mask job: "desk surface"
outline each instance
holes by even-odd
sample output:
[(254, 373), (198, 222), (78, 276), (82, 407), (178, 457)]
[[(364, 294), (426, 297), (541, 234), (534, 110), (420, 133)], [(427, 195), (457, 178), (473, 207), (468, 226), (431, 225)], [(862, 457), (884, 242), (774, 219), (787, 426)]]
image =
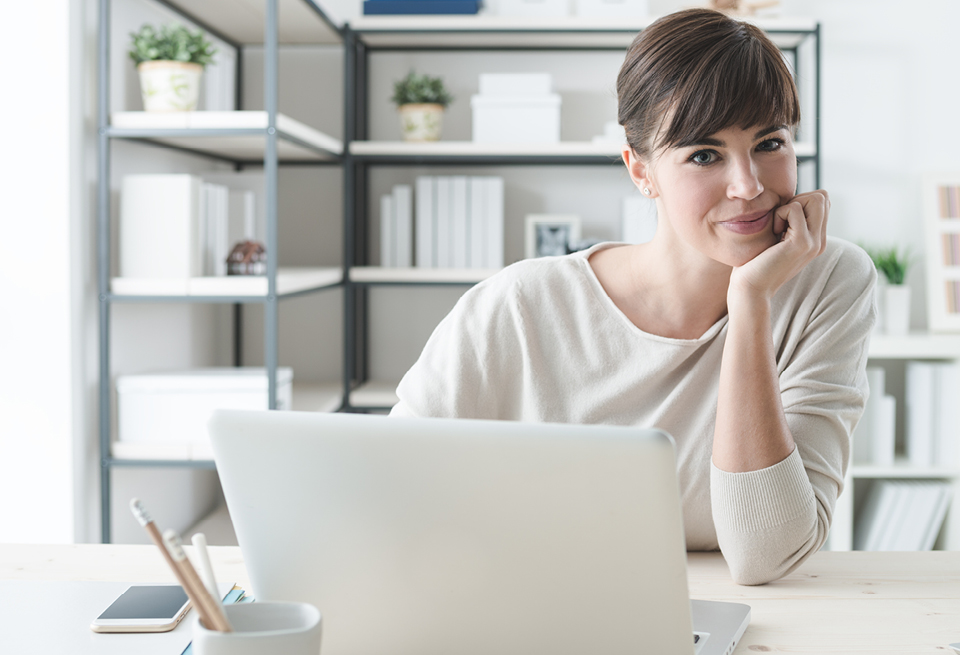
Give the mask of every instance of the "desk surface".
[[(689, 558), (689, 587), (693, 598), (745, 602), (752, 607), (752, 621), (735, 653), (740, 654), (759, 653), (898, 653), (913, 655), (951, 653), (946, 644), (960, 641), (960, 552), (934, 552), (910, 553), (818, 552), (795, 573), (774, 583), (754, 588), (733, 584), (721, 555), (693, 553)], [(0, 580), (80, 580), (173, 582), (172, 575), (153, 546), (91, 545), (0, 545)], [(218, 580), (233, 580), (247, 585), (248, 579), (238, 547), (212, 547), (210, 553)]]

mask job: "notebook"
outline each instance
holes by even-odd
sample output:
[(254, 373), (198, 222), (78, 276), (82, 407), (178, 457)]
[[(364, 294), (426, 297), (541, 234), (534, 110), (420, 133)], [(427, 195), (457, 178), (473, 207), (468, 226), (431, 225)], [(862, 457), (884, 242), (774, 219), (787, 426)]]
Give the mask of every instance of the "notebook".
[(222, 410), (215, 413), (209, 425), (217, 467), (254, 593), (261, 600), (298, 600), (313, 603), (323, 614), (323, 655), (476, 655), (693, 653), (707, 655), (731, 653), (750, 620), (748, 605), (689, 600), (684, 540), (673, 442), (665, 432), (635, 428), (443, 419), (414, 419), (364, 415)]

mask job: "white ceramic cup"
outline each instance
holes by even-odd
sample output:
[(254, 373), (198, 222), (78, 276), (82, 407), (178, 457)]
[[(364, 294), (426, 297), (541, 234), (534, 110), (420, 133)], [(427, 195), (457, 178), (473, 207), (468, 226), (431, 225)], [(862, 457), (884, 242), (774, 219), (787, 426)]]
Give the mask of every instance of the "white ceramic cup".
[(312, 604), (298, 602), (255, 602), (224, 606), (225, 614), (232, 627), (233, 632), (220, 632), (208, 629), (200, 623), (199, 616), (193, 618), (193, 655), (271, 655), (275, 654), (294, 655), (319, 655), (321, 639), (321, 614)]

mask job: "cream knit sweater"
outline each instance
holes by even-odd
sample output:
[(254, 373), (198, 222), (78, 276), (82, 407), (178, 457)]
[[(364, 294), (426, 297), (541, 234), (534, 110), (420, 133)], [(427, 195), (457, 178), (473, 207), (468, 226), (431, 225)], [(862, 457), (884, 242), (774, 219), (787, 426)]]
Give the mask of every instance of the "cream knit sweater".
[(773, 303), (773, 333), (784, 413), (797, 447), (786, 459), (766, 469), (743, 473), (724, 472), (712, 465), (711, 456), (717, 404), (719, 374), (727, 323), (725, 316), (697, 340), (672, 339), (643, 332), (625, 317), (603, 290), (587, 260), (595, 250), (617, 246), (605, 243), (569, 256), (522, 261), (469, 290), (431, 336), (420, 357), (398, 386), (400, 401), (391, 415), (478, 418), (543, 422), (656, 426), (673, 435), (676, 445), (687, 550), (722, 550), (735, 582), (760, 585), (789, 573), (824, 544), (849, 459), (851, 432), (861, 416), (868, 391), (865, 374), (869, 335), (875, 320), (874, 290), (876, 271), (863, 250), (831, 237), (825, 251), (778, 291)]

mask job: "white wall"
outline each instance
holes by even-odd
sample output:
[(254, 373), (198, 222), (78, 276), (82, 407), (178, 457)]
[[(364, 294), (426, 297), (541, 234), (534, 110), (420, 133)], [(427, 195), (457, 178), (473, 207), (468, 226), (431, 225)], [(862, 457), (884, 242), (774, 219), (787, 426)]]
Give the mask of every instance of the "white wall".
[[(4, 10), (6, 23), (14, 25), (0, 42), (0, 59), (23, 64), (9, 67), (4, 77), (5, 99), (0, 105), (0, 124), (5, 125), (4, 156), (0, 161), (0, 207), (6, 251), (0, 262), (0, 286), (5, 292), (0, 326), (0, 359), (3, 363), (0, 394), (0, 542), (37, 542), (68, 543), (74, 539), (73, 400), (71, 241), (73, 235), (71, 183), (71, 112), (77, 109), (71, 98), (71, 1), (55, 0), (46, 3), (15, 3)], [(37, 34), (43, 34), (42, 47), (38, 47)], [(30, 53), (28, 66), (24, 61), (24, 53)]]

